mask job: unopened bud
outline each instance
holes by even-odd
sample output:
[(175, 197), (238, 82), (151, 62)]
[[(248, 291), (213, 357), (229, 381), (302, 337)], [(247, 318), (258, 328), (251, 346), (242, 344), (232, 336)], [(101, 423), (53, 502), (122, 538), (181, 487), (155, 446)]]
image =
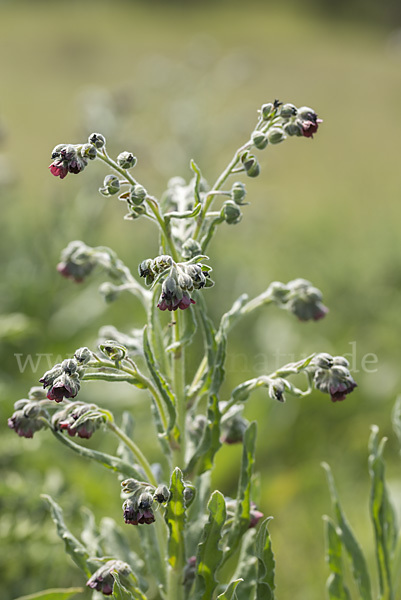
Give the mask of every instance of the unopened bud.
[(260, 149), (264, 149), (267, 146), (268, 142), (268, 138), (266, 134), (260, 131), (257, 130), (252, 133), (251, 138), (252, 141), (256, 148)]
[(104, 178), (103, 187), (99, 188), (100, 193), (105, 196), (108, 196), (116, 194), (120, 191), (120, 182), (119, 178), (115, 175), (110, 174)]
[(83, 145), (80, 152), (81, 152), (81, 156), (90, 160), (94, 160), (95, 159), (97, 155), (97, 151), (95, 146), (89, 143)]
[(297, 109), (293, 104), (287, 103), (288, 104), (283, 104), (280, 110), (280, 116), (284, 118), (289, 118), (293, 116), (297, 115)]
[(90, 360), (92, 356), (92, 352), (86, 347), (81, 347), (75, 351), (74, 356), (78, 363), (82, 365), (82, 364), (86, 364)]
[(105, 137), (101, 134), (97, 133), (92, 133), (89, 137), (88, 139), (89, 143), (95, 146), (95, 148), (100, 149), (105, 145), (106, 141)]
[(160, 484), (156, 489), (153, 497), (156, 502), (161, 503), (159, 504), (164, 503), (168, 501), (170, 496), (170, 493), (167, 486), (164, 484)]
[(298, 115), (302, 120), (311, 121), (315, 122), (317, 117), (315, 111), (311, 108), (305, 106), (298, 109)]
[(110, 359), (116, 361), (120, 361), (124, 359), (127, 353), (127, 351), (125, 347), (113, 340), (108, 340), (98, 346), (103, 354), (104, 354)]
[(187, 260), (192, 258), (198, 255), (202, 254), (202, 249), (199, 243), (191, 238), (189, 238), (183, 243), (181, 251), (183, 258), (187, 259)]
[(145, 188), (141, 185), (139, 184), (135, 184), (137, 185), (132, 186), (130, 190), (129, 198), (129, 202), (134, 204), (138, 206), (142, 204), (147, 196), (147, 192)]
[(299, 137), (303, 136), (301, 123), (297, 120), (295, 121), (291, 121), (287, 123), (283, 126), (284, 133), (290, 136), (295, 136)]
[(103, 282), (99, 287), (99, 292), (104, 298), (107, 303), (110, 303), (115, 301), (120, 295), (120, 290), (119, 286), (117, 286), (109, 282)]
[(234, 202), (239, 205), (242, 205), (247, 204), (242, 201), (245, 199), (246, 195), (246, 190), (245, 185), (241, 182), (235, 182), (232, 187), (231, 190), (231, 197)]
[(130, 152), (125, 151), (121, 153), (120, 153), (117, 158), (117, 163), (121, 168), (128, 169), (134, 167), (137, 161), (136, 157)]
[(74, 359), (65, 359), (61, 364), (61, 366), (64, 372), (69, 374), (70, 375), (76, 372), (77, 368), (77, 361)]
[(271, 144), (277, 144), (285, 140), (285, 135), (282, 129), (280, 129), (276, 127), (274, 127), (269, 130), (267, 134), (268, 135), (268, 139)]
[(246, 151), (241, 158), (246, 174), (250, 177), (257, 177), (260, 172), (260, 167), (256, 157)]
[(265, 103), (267, 104), (263, 104), (260, 111), (263, 118), (265, 120), (269, 119), (271, 115), (274, 110), (274, 106), (273, 103)]
[(240, 222), (242, 218), (242, 213), (238, 205), (234, 201), (228, 200), (224, 203), (221, 214), (225, 221), (229, 224), (236, 224)]

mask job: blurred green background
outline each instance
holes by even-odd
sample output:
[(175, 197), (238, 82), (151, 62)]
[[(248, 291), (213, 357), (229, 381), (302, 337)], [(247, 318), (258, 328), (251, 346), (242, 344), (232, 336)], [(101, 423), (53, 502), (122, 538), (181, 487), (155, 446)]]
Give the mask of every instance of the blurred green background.
[[(79, 287), (60, 278), (54, 269), (61, 251), (71, 239), (111, 246), (134, 271), (139, 261), (158, 252), (152, 223), (123, 221), (124, 205), (96, 194), (106, 172), (97, 162), (81, 175), (61, 181), (48, 175), (51, 149), (60, 142), (81, 142), (96, 129), (107, 135), (111, 154), (130, 149), (139, 157), (136, 176), (154, 195), (160, 195), (172, 175), (190, 178), (189, 159), (193, 157), (212, 182), (241, 143), (249, 138), (260, 104), (276, 99), (313, 107), (324, 121), (314, 140), (294, 139), (260, 153), (262, 176), (246, 182), (250, 203), (239, 226), (222, 226), (209, 251), (216, 286), (204, 294), (216, 321), (242, 291), (257, 295), (272, 281), (304, 277), (323, 290), (330, 313), (321, 323), (302, 323), (270, 307), (244, 322), (230, 337), (226, 394), (241, 381), (316, 350), (348, 355), (359, 388), (342, 404), (318, 394), (301, 401), (289, 398), (285, 405), (273, 404), (262, 392), (251, 399), (244, 414), (259, 423), (257, 467), (262, 474), (261, 510), (276, 517), (270, 528), (276, 554), (278, 595), (284, 600), (322, 600), (326, 575), (321, 515), (331, 510), (321, 460), (332, 464), (345, 507), (373, 565), (372, 534), (368, 520), (367, 438), (373, 422), (389, 437), (387, 453), (389, 482), (396, 502), (400, 507), (401, 483), (398, 450), (391, 428), (391, 407), (400, 388), (401, 274), (400, 218), (401, 54), (400, 8), (394, 3), (330, 3), (316, 0), (304, 3), (242, 2), (87, 2), (0, 2), (0, 40), (1, 74), (0, 119), (1, 272), (0, 285), (1, 492), (0, 531), (4, 549), (0, 558), (3, 600), (49, 587), (84, 583), (81, 575), (65, 555), (39, 494), (53, 493), (79, 532), (79, 507), (87, 504), (98, 518), (108, 515), (120, 519), (119, 485), (114, 476), (71, 455), (45, 432), (30, 440), (20, 439), (5, 426), (14, 404), (53, 362), (72, 353), (78, 346), (95, 344), (99, 327), (110, 323), (126, 331), (143, 325), (143, 315), (129, 297), (107, 307), (97, 293), (100, 278)], [(133, 397), (123, 385), (112, 390), (106, 385), (86, 387), (80, 397), (121, 411), (134, 403), (138, 431), (148, 418), (148, 406), (141, 395)], [(225, 447), (219, 454), (214, 484), (227, 495), (234, 494), (241, 448)], [(158, 458), (153, 439), (143, 444), (154, 460)]]

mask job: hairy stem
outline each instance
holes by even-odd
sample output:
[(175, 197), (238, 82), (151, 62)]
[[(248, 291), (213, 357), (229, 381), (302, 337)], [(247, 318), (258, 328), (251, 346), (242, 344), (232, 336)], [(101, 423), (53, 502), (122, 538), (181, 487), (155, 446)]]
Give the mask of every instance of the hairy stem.
[[(179, 447), (175, 452), (176, 465), (182, 469), (185, 467), (186, 437), (186, 404), (185, 381), (185, 348), (181, 344), (173, 354), (173, 370), (174, 384), (177, 406), (176, 405), (177, 415), (177, 423), (180, 433)], [(182, 316), (179, 311), (175, 314), (174, 329), (174, 342), (180, 342), (182, 321)]]

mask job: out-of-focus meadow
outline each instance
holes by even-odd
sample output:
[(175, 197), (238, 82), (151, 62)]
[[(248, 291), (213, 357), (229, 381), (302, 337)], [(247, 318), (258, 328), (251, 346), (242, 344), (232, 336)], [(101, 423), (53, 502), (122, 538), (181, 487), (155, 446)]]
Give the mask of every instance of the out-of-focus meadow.
[[(138, 158), (135, 176), (155, 195), (161, 194), (170, 176), (190, 177), (189, 160), (193, 157), (211, 182), (251, 132), (260, 104), (276, 99), (313, 107), (324, 121), (313, 141), (297, 138), (259, 153), (262, 170), (260, 178), (246, 181), (250, 203), (239, 226), (222, 226), (209, 251), (216, 286), (204, 294), (216, 320), (244, 290), (251, 295), (264, 290), (270, 281), (305, 277), (322, 289), (331, 313), (319, 323), (302, 323), (269, 307), (246, 321), (230, 337), (226, 393), (239, 382), (314, 351), (348, 354), (359, 388), (342, 403), (333, 404), (323, 395), (276, 405), (260, 391), (245, 408), (248, 419), (257, 419), (259, 427), (257, 468), (262, 474), (260, 508), (275, 517), (270, 529), (276, 554), (278, 595), (284, 600), (322, 600), (326, 575), (321, 515), (331, 510), (321, 460), (331, 463), (348, 513), (373, 565), (368, 505), (367, 439), (373, 422), (389, 437), (387, 452), (389, 484), (396, 503), (401, 504), (401, 477), (398, 450), (391, 428), (391, 407), (400, 388), (401, 286), (400, 202), (401, 76), (401, 33), (373, 21), (328, 17), (324, 12), (264, 2), (235, 3), (29, 2), (0, 2), (1, 95), (0, 100), (1, 278), (0, 282), (1, 496), (0, 529), (4, 549), (0, 556), (3, 600), (49, 587), (83, 583), (81, 575), (65, 555), (39, 495), (53, 493), (79, 532), (79, 508), (86, 503), (98, 518), (109, 515), (120, 519), (119, 485), (113, 475), (74, 457), (46, 432), (39, 432), (32, 441), (19, 438), (5, 426), (13, 405), (59, 356), (67, 356), (81, 345), (94, 345), (101, 325), (112, 324), (124, 330), (142, 326), (144, 317), (130, 297), (107, 306), (96, 292), (101, 278), (79, 286), (62, 279), (54, 269), (61, 249), (75, 238), (92, 245), (110, 245), (134, 271), (141, 260), (158, 252), (152, 223), (123, 221), (123, 203), (97, 195), (105, 170), (95, 163), (83, 173), (60, 181), (48, 173), (51, 149), (58, 143), (84, 141), (93, 130), (106, 134), (112, 154), (131, 149)], [(149, 415), (146, 401), (125, 387), (106, 384), (85, 387), (81, 398), (120, 410), (134, 405), (138, 432), (142, 432)], [(241, 448), (226, 446), (218, 457), (215, 484), (228, 496), (234, 491)], [(150, 434), (143, 446), (154, 460), (158, 457)]]

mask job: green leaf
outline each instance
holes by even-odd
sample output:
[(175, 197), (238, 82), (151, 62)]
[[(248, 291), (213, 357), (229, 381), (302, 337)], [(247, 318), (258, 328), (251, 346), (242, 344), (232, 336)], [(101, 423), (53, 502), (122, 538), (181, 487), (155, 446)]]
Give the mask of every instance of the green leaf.
[(218, 399), (216, 395), (210, 395), (208, 404), (207, 421), (201, 440), (185, 469), (185, 474), (189, 475), (195, 472), (200, 475), (213, 467), (214, 457), (216, 453), (221, 446), (220, 437), (220, 421), (221, 417), (218, 403)]
[(396, 400), (392, 413), (392, 423), (394, 431), (396, 434), (401, 448), (401, 395), (399, 395)]
[[(156, 386), (162, 397), (167, 409), (169, 417), (169, 425), (166, 433), (169, 433), (174, 427), (176, 420), (176, 400), (173, 393), (170, 388), (168, 383), (162, 374), (156, 362), (149, 343), (147, 331), (147, 326), (144, 329), (143, 339), (145, 359), (151, 375)], [(177, 431), (174, 435), (178, 435)]]
[(61, 433), (56, 431), (52, 430), (53, 435), (61, 442), (78, 454), (86, 458), (92, 459), (98, 462), (104, 466), (122, 474), (128, 477), (133, 477), (131, 478), (142, 480), (143, 476), (132, 466), (130, 464), (115, 456), (109, 455), (99, 451), (90, 449), (84, 446), (79, 445), (74, 442)]
[(51, 516), (57, 528), (57, 532), (59, 536), (64, 542), (66, 551), (71, 557), (77, 566), (84, 571), (87, 577), (91, 577), (91, 572), (88, 567), (87, 562), (89, 558), (88, 552), (84, 545), (73, 535), (64, 523), (63, 512), (60, 506), (48, 495), (42, 495), (41, 497), (45, 499), (50, 509)]
[(136, 585), (136, 578), (131, 574), (129, 577), (129, 582), (130, 584), (128, 589), (121, 583), (119, 575), (117, 571), (113, 571), (112, 574), (114, 580), (113, 591), (113, 597), (117, 600), (147, 600), (147, 598)]
[(67, 600), (77, 594), (82, 593), (86, 590), (83, 588), (76, 588), (56, 588), (44, 590), (39, 592), (19, 597), (14, 600)]
[(195, 308), (198, 323), (201, 327), (204, 341), (205, 352), (205, 356), (207, 360), (207, 369), (205, 369), (203, 375), (194, 387), (191, 387), (188, 394), (191, 398), (197, 395), (201, 396), (209, 391), (214, 368), (216, 351), (217, 347), (215, 339), (215, 331), (212, 321), (207, 316), (206, 306), (202, 294), (199, 294)]
[(374, 529), (376, 557), (379, 576), (379, 585), (381, 597), (384, 599), (392, 600), (394, 596), (391, 572), (391, 559), (395, 549), (397, 540), (397, 533), (395, 512), (390, 500), (385, 480), (385, 465), (383, 457), (383, 453), (386, 437), (379, 442), (379, 431), (377, 426), (372, 426), (371, 431), (372, 431), (369, 443), (369, 471), (371, 479), (370, 511)]
[(226, 544), (227, 548), (225, 553), (224, 562), (229, 558), (237, 548), (242, 536), (249, 528), (250, 518), (251, 492), (251, 486), (253, 469), (255, 457), (255, 450), (257, 427), (256, 422), (252, 422), (245, 431), (243, 443), (243, 450), (241, 468), (236, 501), (236, 511), (230, 528), (228, 532)]
[(236, 587), (244, 580), (241, 578), (230, 582), (225, 591), (217, 597), (217, 600), (236, 600), (237, 598), (236, 591), (235, 593)]
[(274, 596), (275, 582), (275, 560), (268, 528), (268, 524), (273, 517), (267, 517), (261, 524), (258, 530), (256, 538), (256, 551), (258, 559), (258, 578), (256, 600), (273, 600)]
[(81, 511), (83, 522), (83, 528), (81, 532), (81, 539), (87, 550), (90, 556), (102, 556), (103, 553), (100, 544), (99, 530), (96, 524), (94, 514), (86, 507), (82, 507)]
[(197, 208), (197, 206), (201, 207), (200, 187), (201, 183), (202, 175), (200, 169), (193, 159), (191, 159), (190, 164), (190, 166), (195, 175), (195, 177), (194, 194), (196, 203), (195, 205)]
[(330, 600), (352, 600), (348, 589), (344, 581), (344, 577), (342, 555), (342, 548), (341, 531), (337, 529), (333, 521), (329, 517), (324, 517), (325, 521), (326, 555), (326, 560), (328, 563), (331, 573), (327, 581), (326, 587), (328, 594)]
[(209, 512), (209, 518), (203, 529), (197, 552), (196, 571), (194, 600), (207, 600), (211, 599), (218, 582), (216, 580), (215, 576), (223, 557), (223, 552), (220, 547), (222, 533), (222, 529), (226, 519), (226, 510), (224, 497), (219, 491), (215, 491), (211, 496), (207, 507)]
[(174, 570), (182, 569), (185, 562), (185, 546), (184, 531), (186, 518), (185, 509), (185, 504), (183, 495), (184, 491), (183, 475), (180, 469), (176, 467), (171, 476), (170, 489), (170, 499), (167, 505), (165, 513), (165, 519), (169, 530), (168, 549), (168, 562)]
[(327, 463), (321, 463), (326, 472), (332, 503), (338, 527), (340, 528), (342, 542), (350, 558), (352, 567), (353, 576), (359, 590), (361, 600), (372, 600), (371, 584), (365, 557), (359, 544), (344, 514), (338, 497), (330, 467)]
[[(256, 529), (249, 529), (241, 538), (242, 542), (237, 565), (234, 576), (237, 579), (242, 577), (243, 581), (237, 591), (237, 596), (238, 600), (249, 600), (254, 598), (257, 591), (258, 563), (258, 559), (256, 549)], [(265, 592), (269, 593), (267, 584), (264, 584)], [(263, 600), (270, 600), (271, 596), (266, 595)]]

